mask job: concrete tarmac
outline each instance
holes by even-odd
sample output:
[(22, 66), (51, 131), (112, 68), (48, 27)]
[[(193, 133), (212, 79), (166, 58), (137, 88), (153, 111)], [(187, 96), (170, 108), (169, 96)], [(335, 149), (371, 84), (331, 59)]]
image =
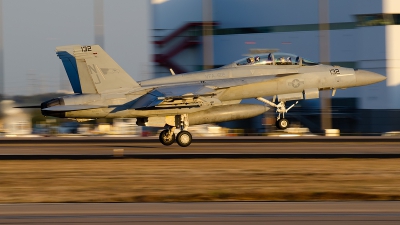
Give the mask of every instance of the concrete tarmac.
[(130, 158), (191, 158), (400, 158), (400, 150), (399, 145), (400, 139), (385, 139), (366, 137), (322, 139), (324, 138), (299, 138), (295, 139), (277, 138), (252, 138), (240, 137), (242, 138), (210, 139), (198, 139), (192, 143), (189, 147), (183, 148), (179, 146), (175, 143), (170, 146), (164, 146), (158, 142), (155, 138), (127, 139), (110, 139), (60, 138), (56, 139), (52, 138), (46, 138), (26, 140), (11, 139), (11, 140), (4, 139), (0, 140), (0, 160), (15, 159), (84, 159), (103, 159), (114, 158), (115, 155)]
[(370, 225), (374, 224), (385, 225), (400, 224), (400, 202), (215, 202), (213, 203), (98, 203), (78, 204), (74, 203), (60, 204), (6, 204), (0, 205), (0, 224), (108, 224), (144, 224), (148, 225), (159, 224), (191, 224), (195, 225), (208, 224), (237, 224), (256, 225), (260, 224), (297, 225), (332, 225), (336, 224), (357, 225)]

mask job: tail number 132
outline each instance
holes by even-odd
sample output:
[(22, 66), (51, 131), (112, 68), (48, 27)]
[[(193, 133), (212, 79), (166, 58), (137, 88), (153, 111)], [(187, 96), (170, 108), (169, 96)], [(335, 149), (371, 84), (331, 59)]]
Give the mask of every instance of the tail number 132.
[(82, 52), (87, 52), (92, 51), (91, 46), (82, 46), (81, 48)]

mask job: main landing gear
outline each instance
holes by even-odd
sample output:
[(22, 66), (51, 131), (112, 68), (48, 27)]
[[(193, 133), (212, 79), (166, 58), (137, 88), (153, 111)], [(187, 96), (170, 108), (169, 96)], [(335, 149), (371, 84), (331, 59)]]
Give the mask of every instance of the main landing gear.
[(169, 126), (168, 124), (167, 129), (166, 129), (161, 132), (159, 136), (159, 139), (162, 144), (167, 146), (171, 145), (176, 141), (180, 147), (185, 147), (189, 146), (192, 142), (192, 137), (191, 133), (186, 130), (188, 128), (189, 124), (188, 115), (184, 114), (179, 117), (178, 115), (179, 120), (180, 119), (177, 124), (181, 130), (175, 137), (175, 133), (174, 132), (176, 128), (175, 126)]
[(177, 136), (176, 140), (179, 146), (184, 147), (186, 147), (190, 145), (192, 141), (192, 136), (190, 132), (183, 130), (179, 132)]
[[(278, 114), (276, 123), (276, 127), (280, 129), (284, 129), (288, 128), (290, 124), (289, 120), (285, 118), (285, 113), (286, 113), (298, 103), (298, 101), (292, 105), (288, 108), (286, 108), (285, 103), (285, 101), (281, 101), (277, 104), (274, 103), (268, 100), (261, 97), (256, 98), (256, 99), (265, 103), (273, 107), (277, 108), (276, 111)], [(282, 113), (282, 117), (281, 119), (281, 115)]]
[(175, 132), (174, 134), (175, 127), (169, 127), (169, 128), (162, 131), (159, 136), (159, 139), (162, 144), (167, 146), (172, 145), (175, 141)]

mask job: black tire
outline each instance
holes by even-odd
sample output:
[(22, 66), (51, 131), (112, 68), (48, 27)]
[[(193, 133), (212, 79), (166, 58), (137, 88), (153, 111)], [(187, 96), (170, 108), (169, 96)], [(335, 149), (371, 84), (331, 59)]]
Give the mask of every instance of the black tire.
[(190, 132), (186, 131), (183, 131), (179, 132), (176, 138), (176, 140), (179, 146), (184, 147), (185, 147), (189, 146), (192, 142), (192, 136)]
[(289, 127), (289, 122), (288, 120), (283, 118), (284, 119), (279, 119), (277, 122), (277, 127), (280, 129), (285, 129)]
[(175, 136), (174, 132), (172, 136), (169, 140), (167, 137), (168, 130), (164, 130), (160, 133), (159, 138), (159, 140), (162, 144), (167, 146), (172, 145), (175, 141)]

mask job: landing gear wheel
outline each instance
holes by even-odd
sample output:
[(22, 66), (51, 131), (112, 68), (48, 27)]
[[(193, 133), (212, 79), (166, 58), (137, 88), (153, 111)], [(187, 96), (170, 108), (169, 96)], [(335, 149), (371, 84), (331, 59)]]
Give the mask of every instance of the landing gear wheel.
[(192, 134), (191, 136), (190, 132), (186, 131), (180, 131), (177, 136), (176, 140), (179, 146), (180, 145), (182, 147), (186, 147), (190, 145), (192, 141)]
[(159, 138), (160, 142), (164, 145), (168, 146), (173, 144), (175, 141), (175, 136), (174, 132), (170, 138), (168, 135), (169, 130), (168, 132), (168, 130), (164, 130), (160, 133)]
[(280, 129), (285, 129), (289, 127), (289, 121), (287, 119), (283, 118), (281, 119), (279, 119), (276, 123), (277, 127)]

